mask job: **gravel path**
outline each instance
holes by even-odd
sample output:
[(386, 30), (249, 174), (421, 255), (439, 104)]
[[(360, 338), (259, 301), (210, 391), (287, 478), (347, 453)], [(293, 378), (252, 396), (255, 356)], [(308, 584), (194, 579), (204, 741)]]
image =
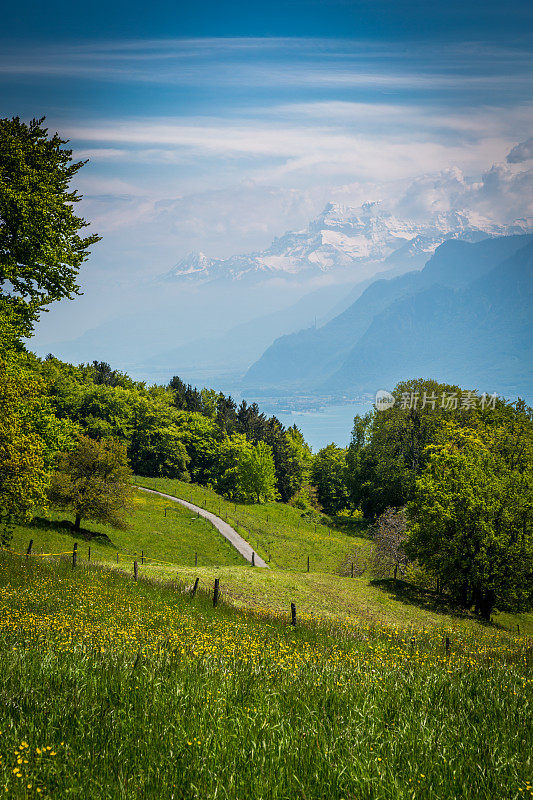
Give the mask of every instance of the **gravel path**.
[[(251, 563), (253, 550), (250, 544), (243, 539), (231, 526), (222, 519), (214, 514), (192, 503), (176, 497), (154, 490), (139, 486), (135, 487), (142, 491), (155, 494), (182, 505), (187, 508), (199, 514), (210, 522), (232, 545), (247, 561)], [(255, 552), (255, 567), (268, 568), (268, 564)]]

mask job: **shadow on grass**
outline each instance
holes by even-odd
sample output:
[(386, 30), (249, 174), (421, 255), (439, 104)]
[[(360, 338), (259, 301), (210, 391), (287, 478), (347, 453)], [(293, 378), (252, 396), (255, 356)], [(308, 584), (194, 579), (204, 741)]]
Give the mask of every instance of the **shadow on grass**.
[(390, 579), (374, 579), (369, 584), (383, 590), (393, 599), (404, 604), (415, 606), (434, 613), (465, 619), (474, 619), (479, 622), (483, 621), (470, 612), (458, 606), (447, 596), (434, 591), (421, 588), (411, 583), (398, 579), (388, 578)]
[(39, 517), (34, 517), (32, 521), (29, 525), (30, 528), (46, 531), (60, 532), (60, 533), (71, 536), (72, 540), (96, 541), (103, 546), (110, 545), (111, 547), (112, 543), (107, 534), (98, 532), (91, 531), (87, 529), (82, 528), (78, 531), (73, 530), (73, 522), (67, 520), (57, 521), (52, 521)]
[(337, 516), (338, 517), (332, 516), (328, 525), (333, 529), (344, 533), (349, 536), (353, 536), (363, 538), (372, 539), (372, 526), (367, 520), (354, 518)]

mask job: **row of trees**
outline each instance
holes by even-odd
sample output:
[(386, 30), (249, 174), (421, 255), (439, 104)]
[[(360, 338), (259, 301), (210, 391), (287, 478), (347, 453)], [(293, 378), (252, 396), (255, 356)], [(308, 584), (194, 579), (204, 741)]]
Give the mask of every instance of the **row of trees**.
[(311, 453), (297, 427), (285, 429), (276, 417), (266, 417), (255, 404), (249, 405), (243, 400), (238, 407), (232, 398), (208, 389), (197, 390), (175, 378), (166, 386), (148, 386), (112, 369), (106, 364), (96, 363), (75, 367), (49, 356), (43, 361), (33, 358), (33, 369), (46, 383), (51, 404), (58, 418), (74, 422), (85, 435), (97, 440), (115, 438), (124, 443), (132, 469), (137, 474), (175, 478), (211, 485), (231, 499), (248, 501), (280, 498), (287, 502), (308, 478)]

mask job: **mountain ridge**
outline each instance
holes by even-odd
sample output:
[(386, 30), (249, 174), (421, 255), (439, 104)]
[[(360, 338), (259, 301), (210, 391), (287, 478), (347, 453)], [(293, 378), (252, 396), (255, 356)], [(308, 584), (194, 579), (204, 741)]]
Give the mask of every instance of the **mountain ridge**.
[(457, 238), (470, 241), (477, 241), (488, 236), (522, 234), (531, 229), (530, 220), (517, 220), (509, 225), (499, 225), (480, 215), (466, 210), (457, 210), (434, 213), (428, 222), (417, 222), (410, 219), (401, 219), (377, 201), (365, 203), (358, 208), (330, 202), (303, 230), (288, 232), (279, 237), (275, 237), (270, 246), (261, 251), (234, 255), (226, 258), (211, 258), (200, 252), (193, 252), (184, 257), (162, 277), (167, 281), (193, 281), (206, 282), (224, 279), (243, 281), (278, 276), (289, 278), (337, 273), (351, 273), (351, 280), (359, 280), (378, 269), (378, 265), (400, 266), (405, 270), (421, 267), (438, 246), (448, 239)]
[[(409, 362), (397, 347), (409, 348), (409, 334), (396, 317), (394, 333), (389, 332), (389, 345), (381, 340), (379, 330), (388, 330), (390, 314), (398, 314), (397, 309), (403, 309), (406, 324), (410, 323), (414, 330), (414, 318), (424, 319), (431, 308), (439, 310), (442, 319), (452, 319), (457, 312), (456, 299), (468, 289), (476, 295), (470, 297), (469, 303), (482, 316), (479, 298), (493, 270), (504, 269), (517, 252), (533, 245), (533, 236), (513, 236), (486, 239), (477, 243), (449, 241), (440, 246), (421, 272), (411, 272), (396, 278), (374, 281), (351, 306), (317, 331), (308, 329), (276, 340), (246, 374), (242, 382), (247, 391), (271, 393), (276, 389), (283, 393), (332, 393), (344, 396), (352, 392), (378, 388), (373, 385), (379, 378), (374, 368), (377, 352), (382, 353), (381, 372), (385, 380), (386, 365), (393, 361), (400, 363), (405, 374), (418, 374), (424, 365), (420, 359)], [(432, 341), (435, 363), (442, 358), (444, 340)], [(426, 325), (427, 348), (432, 335), (432, 325)], [(460, 323), (464, 326), (467, 315), (463, 310)], [(497, 297), (491, 296), (491, 302), (497, 304)], [(432, 371), (426, 364), (428, 374)]]

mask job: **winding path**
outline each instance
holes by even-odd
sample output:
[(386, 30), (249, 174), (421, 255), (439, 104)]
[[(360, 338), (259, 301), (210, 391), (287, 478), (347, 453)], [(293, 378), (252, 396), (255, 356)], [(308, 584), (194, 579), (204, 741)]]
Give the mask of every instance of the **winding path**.
[[(243, 539), (231, 526), (222, 519), (214, 514), (192, 503), (176, 497), (154, 490), (139, 486), (135, 486), (138, 490), (158, 495), (173, 502), (178, 503), (187, 508), (197, 513), (209, 521), (232, 545), (248, 562), (252, 563), (252, 557), (253, 549), (250, 544)], [(268, 564), (255, 552), (255, 567), (268, 568)]]

